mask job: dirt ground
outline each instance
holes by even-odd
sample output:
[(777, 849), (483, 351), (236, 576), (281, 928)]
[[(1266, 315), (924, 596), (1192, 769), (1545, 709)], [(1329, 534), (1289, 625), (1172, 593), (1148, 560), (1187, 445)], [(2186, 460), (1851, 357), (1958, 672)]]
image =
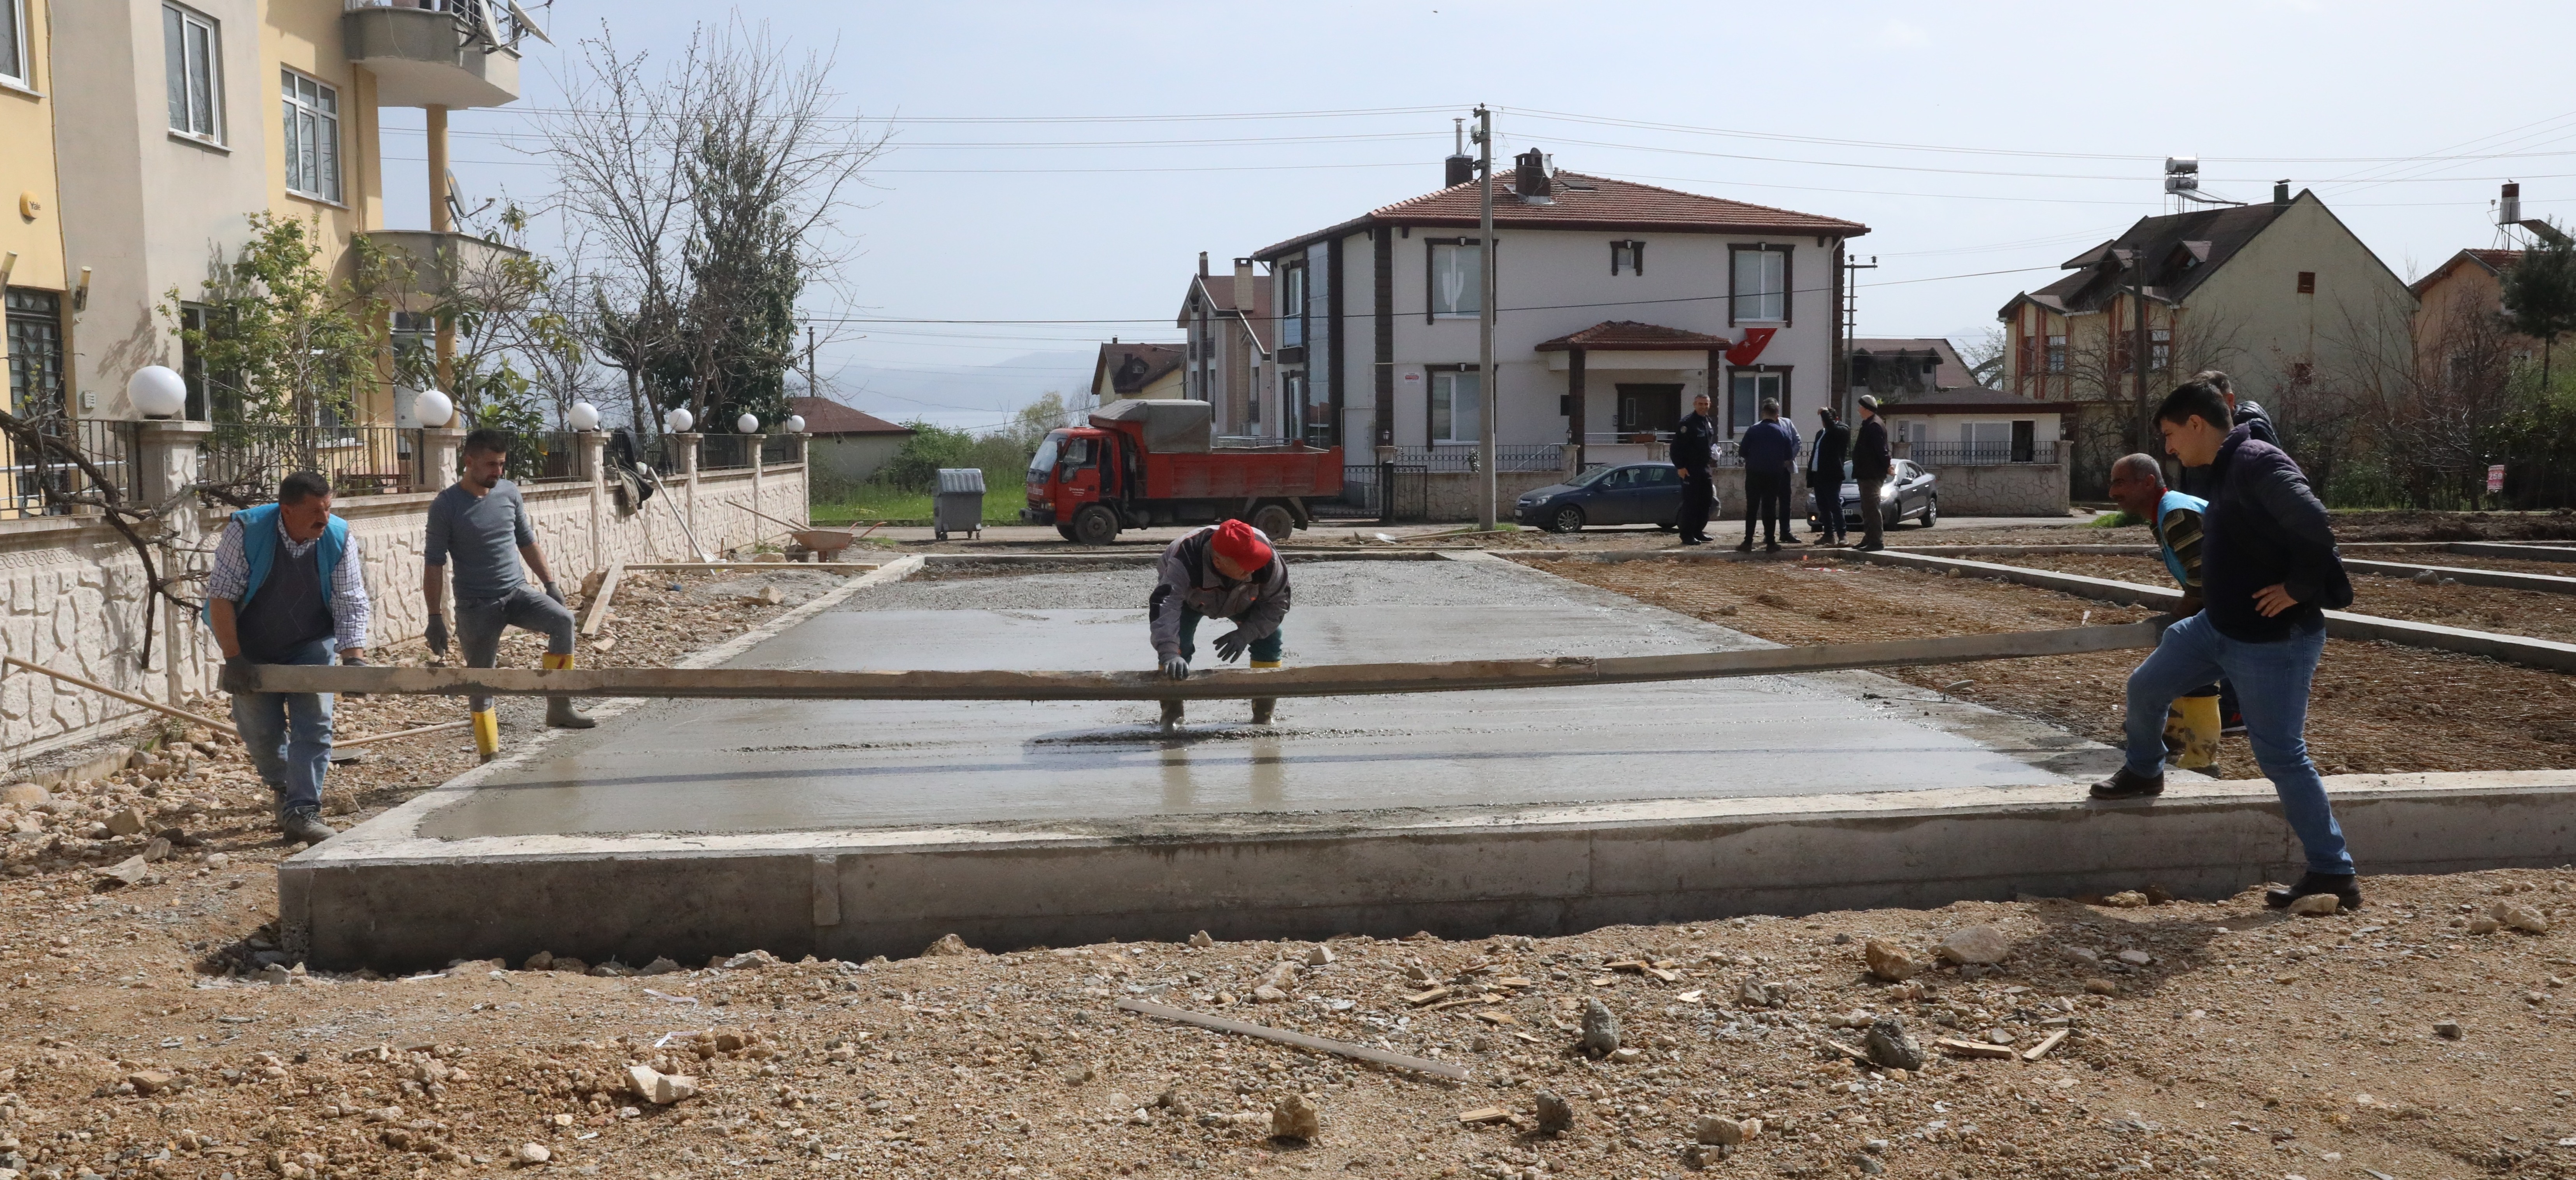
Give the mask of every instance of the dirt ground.
[[(2326, 774), (2576, 767), (2576, 678), (2470, 657), (2370, 642), (2329, 640), (2317, 676), (2306, 732), (2311, 756)], [(2124, 609), (2042, 589), (1819, 558), (1800, 562), (1532, 562), (1539, 568), (1782, 643), (1797, 644), (2044, 629), (2145, 619), (2153, 611)], [(1896, 679), (2050, 723), (2107, 744), (2119, 745), (2126, 677), (2144, 653), (2102, 653), (1895, 670)], [(2241, 738), (2224, 740), (2214, 773), (2223, 778), (2261, 777)], [(2146, 560), (2068, 556), (2050, 562)]]
[[(2355, 603), (2347, 609), (2355, 613), (2576, 643), (2576, 595), (2549, 593), (2458, 584), (2421, 585), (2407, 577), (2354, 572)], [(2160, 586), (2173, 584), (2159, 558), (2071, 554), (2014, 556), (1986, 559), (2002, 563)]]

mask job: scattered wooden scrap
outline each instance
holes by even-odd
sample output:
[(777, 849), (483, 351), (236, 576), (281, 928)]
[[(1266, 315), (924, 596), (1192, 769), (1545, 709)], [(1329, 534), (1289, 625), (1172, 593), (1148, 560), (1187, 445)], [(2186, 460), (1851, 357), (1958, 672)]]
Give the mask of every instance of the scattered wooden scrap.
[(1693, 1003), (1699, 1002), (1705, 994), (1704, 990), (1697, 989), (1677, 994), (1674, 998), (1679, 1001)]
[(2021, 1054), (2021, 1059), (2026, 1062), (2037, 1062), (2069, 1037), (2071, 1030), (2062, 1028), (2051, 1033), (2037, 1045)]
[(1517, 1018), (1510, 1013), (1489, 1009), (1469, 1014), (1474, 1018), (1496, 1025), (1513, 1024), (1518, 1024)]
[(1962, 1056), (1991, 1059), (2011, 1059), (2019, 1056), (2018, 1052), (2010, 1046), (1968, 1041), (1952, 1038), (1941, 1038), (1935, 1042), (1937, 1046)]
[(609, 605), (624, 578), (627, 567), (622, 562), (610, 565), (601, 577), (587, 605), (579, 627), (579, 637), (585, 640), (597, 638), (609, 615)]
[(1229, 1032), (1459, 1080), (1468, 1080), (1471, 1074), (1462, 1066), (1207, 1014), (1138, 999), (1124, 998), (1116, 1001), (1116, 1007), (1123, 1010), (1225, 1032)]
[(1863, 1066), (1875, 1066), (1876, 1062), (1863, 1051), (1828, 1037), (1818, 1037), (1819, 1046), (1829, 1051), (1850, 1059)]
[(1460, 1113), (1457, 1117), (1457, 1121), (1462, 1124), (1472, 1125), (1487, 1124), (1511, 1121), (1512, 1111), (1500, 1106), (1486, 1106)]
[(465, 728), (471, 724), (470, 719), (460, 719), (426, 726), (343, 740), (334, 739), (333, 746), (335, 750), (352, 748), (385, 741), (395, 740), (449, 730)]
[(1446, 998), (1451, 995), (1454, 989), (1446, 986), (1439, 986), (1404, 997), (1406, 1004), (1418, 1007)]

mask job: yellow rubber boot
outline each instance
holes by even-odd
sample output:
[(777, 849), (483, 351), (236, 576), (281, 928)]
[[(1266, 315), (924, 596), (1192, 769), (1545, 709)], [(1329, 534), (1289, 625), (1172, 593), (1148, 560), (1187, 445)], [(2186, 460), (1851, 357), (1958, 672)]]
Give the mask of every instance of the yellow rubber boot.
[[(1251, 703), (1251, 723), (1256, 724), (1268, 724), (1272, 721), (1276, 702), (1275, 698), (1252, 698)], [(1277, 668), (1281, 666), (1281, 661), (1270, 661), (1252, 660), (1248, 665), (1254, 669)]]
[[(549, 728), (587, 729), (596, 726), (595, 720), (574, 710), (570, 696), (549, 696), (546, 723)], [(541, 667), (548, 670), (569, 670), (574, 666), (575, 657), (572, 653), (559, 654), (547, 653), (542, 656)]]
[(2180, 769), (2200, 770), (2214, 765), (2221, 731), (2220, 697), (2213, 695), (2178, 697), (2170, 708), (2164, 734), (2171, 764)]
[(480, 761), (488, 763), (497, 757), (499, 750), (499, 734), (496, 711), (490, 709), (470, 711), (471, 730)]

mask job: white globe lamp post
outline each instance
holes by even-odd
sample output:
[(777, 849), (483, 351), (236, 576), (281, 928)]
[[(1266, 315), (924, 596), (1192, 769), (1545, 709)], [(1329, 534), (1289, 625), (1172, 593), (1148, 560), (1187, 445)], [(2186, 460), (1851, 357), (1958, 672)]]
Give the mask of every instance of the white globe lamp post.
[(758, 418), (750, 413), (745, 413), (738, 418), (735, 423), (738, 433), (747, 435), (759, 432), (760, 426)]
[(671, 433), (687, 433), (695, 424), (694, 416), (685, 408), (673, 408), (665, 415), (665, 427)]
[(168, 419), (177, 417), (184, 411), (187, 391), (184, 379), (175, 371), (165, 366), (149, 365), (137, 370), (129, 379), (128, 390), (129, 399), (142, 416), (149, 419)]
[(806, 425), (805, 419), (800, 415), (791, 414), (784, 420), (783, 424), (786, 434), (800, 434), (804, 433)]
[(577, 401), (570, 408), (568, 415), (568, 423), (573, 430), (583, 432), (595, 431), (599, 426), (601, 418), (599, 410), (588, 401)]
[(414, 415), (422, 427), (435, 429), (448, 426), (454, 416), (454, 406), (451, 398), (437, 390), (422, 390), (413, 401)]

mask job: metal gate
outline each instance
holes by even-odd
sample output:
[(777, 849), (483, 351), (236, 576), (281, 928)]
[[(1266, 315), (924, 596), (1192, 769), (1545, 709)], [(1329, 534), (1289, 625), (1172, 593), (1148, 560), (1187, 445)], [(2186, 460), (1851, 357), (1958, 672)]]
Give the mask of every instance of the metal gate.
[(1428, 468), (1420, 465), (1396, 464), (1345, 466), (1341, 496), (1334, 499), (1309, 501), (1308, 508), (1317, 519), (1394, 522), (1417, 521), (1427, 518)]

